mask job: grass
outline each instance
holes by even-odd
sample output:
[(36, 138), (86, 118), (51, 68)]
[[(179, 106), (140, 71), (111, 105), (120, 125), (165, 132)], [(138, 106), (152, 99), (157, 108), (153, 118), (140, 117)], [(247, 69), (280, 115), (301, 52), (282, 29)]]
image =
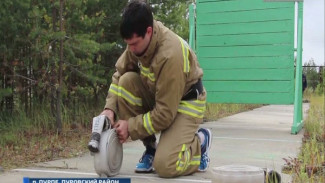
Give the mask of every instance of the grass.
[(49, 106), (44, 105), (42, 106), (35, 106), (34, 110), (28, 116), (21, 110), (17, 110), (13, 115), (3, 114), (0, 117), (0, 166), (5, 170), (7, 170), (18, 167), (24, 167), (34, 163), (42, 162), (62, 158), (67, 158), (79, 156), (86, 152), (86, 146), (90, 137), (91, 129), (91, 118), (99, 113), (102, 109), (102, 105), (98, 105), (101, 107), (85, 106), (87, 105), (76, 107), (79, 109), (78, 113), (72, 114), (74, 113), (66, 108), (63, 109), (62, 118), (63, 127), (62, 132), (60, 135), (56, 132), (55, 121), (51, 114)]
[(290, 169), (289, 173), (293, 174), (293, 183), (316, 183), (325, 182), (325, 135), (324, 102), (324, 94), (320, 95), (314, 93), (314, 94), (307, 95), (310, 102), (310, 106), (306, 120), (305, 118), (304, 130), (304, 134), (302, 146), (299, 154), (297, 158), (293, 158), (285, 159)]
[(311, 97), (315, 95), (315, 94), (314, 90), (310, 87), (307, 87), (304, 92), (303, 95), (303, 102), (305, 102), (309, 103), (311, 99)]
[(260, 104), (220, 104), (208, 103), (207, 108), (205, 114), (205, 121), (213, 121), (227, 116), (232, 115), (237, 113), (254, 109), (263, 106)]
[[(83, 155), (84, 153), (88, 153), (87, 147), (87, 143), (90, 137), (91, 131), (91, 121), (92, 117), (97, 115), (102, 109), (103, 104), (97, 104), (96, 107), (84, 105), (71, 107), (67, 107), (63, 108), (62, 119), (63, 117), (63, 129), (60, 135), (56, 133), (55, 124), (55, 120), (51, 114), (49, 106), (43, 105), (36, 106), (28, 117), (22, 110), (18, 110), (12, 115), (4, 114), (0, 115), (0, 166), (6, 170), (7, 170), (19, 167), (25, 167), (35, 163), (43, 162), (57, 159), (74, 157)], [(205, 119), (211, 121), (240, 112), (250, 110), (262, 105), (232, 104), (208, 104), (207, 110), (205, 115)]]

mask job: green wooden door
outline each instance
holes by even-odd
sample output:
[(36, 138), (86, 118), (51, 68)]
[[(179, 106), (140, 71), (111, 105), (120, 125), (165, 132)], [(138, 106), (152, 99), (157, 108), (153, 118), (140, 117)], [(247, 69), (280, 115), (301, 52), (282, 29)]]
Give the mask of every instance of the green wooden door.
[(260, 0), (197, 0), (196, 5), (196, 49), (199, 62), (204, 71), (203, 81), (208, 93), (208, 102), (223, 103), (251, 103), (274, 104), (292, 104), (294, 100), (294, 10), (294, 2), (289, 2), (273, 3)]

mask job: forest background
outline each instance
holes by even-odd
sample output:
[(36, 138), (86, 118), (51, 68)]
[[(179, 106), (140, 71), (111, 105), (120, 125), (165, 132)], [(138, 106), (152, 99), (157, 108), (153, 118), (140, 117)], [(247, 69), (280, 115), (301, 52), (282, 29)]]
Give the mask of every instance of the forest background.
[[(123, 8), (128, 1), (123, 0), (0, 0), (0, 8), (0, 137), (0, 170), (58, 158), (77, 156), (86, 152), (86, 145), (90, 135), (92, 118), (100, 113), (103, 108), (116, 61), (126, 46), (119, 34), (119, 25)], [(188, 41), (188, 7), (192, 0), (167, 1), (157, 0), (148, 0), (153, 10), (155, 19), (160, 21), (183, 38)], [(205, 118), (210, 121), (236, 112), (253, 108), (258, 105), (222, 104), (209, 104)], [(304, 71), (311, 89), (318, 91), (317, 87), (324, 88), (324, 84), (319, 80), (319, 73), (315, 67), (307, 67)], [(316, 66), (312, 59), (308, 62), (309, 66)]]
[[(0, 0), (0, 6), (0, 107), (0, 165), (5, 169), (30, 163), (52, 159), (58, 157), (66, 157), (78, 155), (85, 151), (86, 143), (90, 133), (92, 118), (100, 113), (104, 106), (107, 93), (111, 80), (111, 76), (115, 70), (114, 66), (117, 59), (127, 46), (120, 37), (119, 26), (122, 11), (128, 0), (75, 0), (71, 1), (61, 0)], [(192, 1), (181, 0), (173, 1), (149, 0), (150, 4), (154, 13), (154, 17), (185, 39), (188, 39), (188, 6)]]

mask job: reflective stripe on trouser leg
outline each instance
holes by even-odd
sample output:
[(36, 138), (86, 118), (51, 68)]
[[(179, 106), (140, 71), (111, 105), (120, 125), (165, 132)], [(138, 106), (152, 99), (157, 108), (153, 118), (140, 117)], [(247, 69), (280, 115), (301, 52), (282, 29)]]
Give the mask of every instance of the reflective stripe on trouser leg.
[[(118, 97), (118, 103), (119, 115), (120, 119), (129, 119), (130, 117), (134, 117), (140, 114), (144, 114), (153, 109), (154, 103), (154, 96), (149, 92), (145, 88), (142, 82), (142, 80), (139, 74), (134, 72), (128, 72), (121, 76), (119, 83), (119, 86), (124, 88), (135, 96), (136, 96), (142, 99), (142, 106), (137, 105), (133, 105), (129, 101), (122, 97)], [(149, 136), (144, 139), (142, 139), (143, 143), (145, 146), (149, 145), (153, 146), (156, 142), (156, 138), (154, 134), (150, 136)], [(113, 85), (114, 92), (118, 91), (118, 87), (114, 87)]]
[(118, 96), (118, 110), (120, 119), (128, 120), (130, 117), (134, 117), (140, 114), (144, 114), (152, 109), (154, 105), (154, 98), (145, 88), (142, 82), (141, 78), (139, 74), (134, 72), (127, 72), (120, 77), (118, 85), (111, 85), (110, 90), (108, 90)]
[(201, 155), (201, 147), (199, 139), (196, 133), (199, 126), (203, 121), (202, 117), (205, 110), (206, 93), (204, 89), (203, 92), (198, 98), (198, 100), (185, 101), (181, 101), (179, 109), (174, 121), (172, 123), (169, 128), (161, 132), (161, 134), (154, 161), (154, 167), (157, 173), (161, 177), (174, 177), (182, 175), (188, 175), (197, 172), (200, 163)]
[(190, 159), (190, 153), (191, 153), (189, 149), (187, 148), (185, 144), (184, 145), (183, 143), (182, 148), (178, 155), (178, 159), (176, 163), (176, 170), (181, 172), (185, 171), (188, 167), (190, 165), (200, 165), (200, 161), (201, 157), (200, 155), (196, 155), (191, 158), (193, 159)]
[(193, 173), (197, 171), (200, 163), (200, 157), (201, 151), (200, 146), (200, 142), (196, 134), (198, 128), (200, 123), (202, 123), (202, 119), (193, 117), (186, 114), (181, 113), (177, 113), (176, 117), (174, 121), (169, 128), (161, 132), (161, 134), (154, 161), (154, 167), (157, 173), (161, 177), (174, 177), (182, 175), (188, 175)]
[(115, 84), (111, 84), (109, 91), (110, 92), (121, 97), (126, 100), (131, 104), (133, 105), (142, 106), (142, 99), (133, 95), (132, 93), (121, 86), (119, 86)]

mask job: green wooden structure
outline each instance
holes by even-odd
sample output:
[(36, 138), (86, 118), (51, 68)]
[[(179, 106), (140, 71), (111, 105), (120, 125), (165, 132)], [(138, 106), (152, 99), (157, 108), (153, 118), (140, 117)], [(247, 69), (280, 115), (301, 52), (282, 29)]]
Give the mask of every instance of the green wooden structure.
[[(267, 104), (294, 104), (294, 118), (291, 133), (296, 134), (303, 126), (302, 115), (302, 20), (302, 2), (298, 2), (298, 15), (295, 17), (295, 2), (265, 2), (261, 0), (196, 0), (196, 5), (190, 5), (190, 37), (189, 42), (191, 46), (196, 52), (201, 66), (204, 70), (203, 82), (208, 92), (208, 102), (217, 103), (244, 103)], [(297, 45), (295, 49), (294, 40), (294, 35), (295, 26), (298, 28)], [(295, 71), (295, 51), (297, 57)], [(295, 24), (295, 20), (298, 16), (298, 25)]]

